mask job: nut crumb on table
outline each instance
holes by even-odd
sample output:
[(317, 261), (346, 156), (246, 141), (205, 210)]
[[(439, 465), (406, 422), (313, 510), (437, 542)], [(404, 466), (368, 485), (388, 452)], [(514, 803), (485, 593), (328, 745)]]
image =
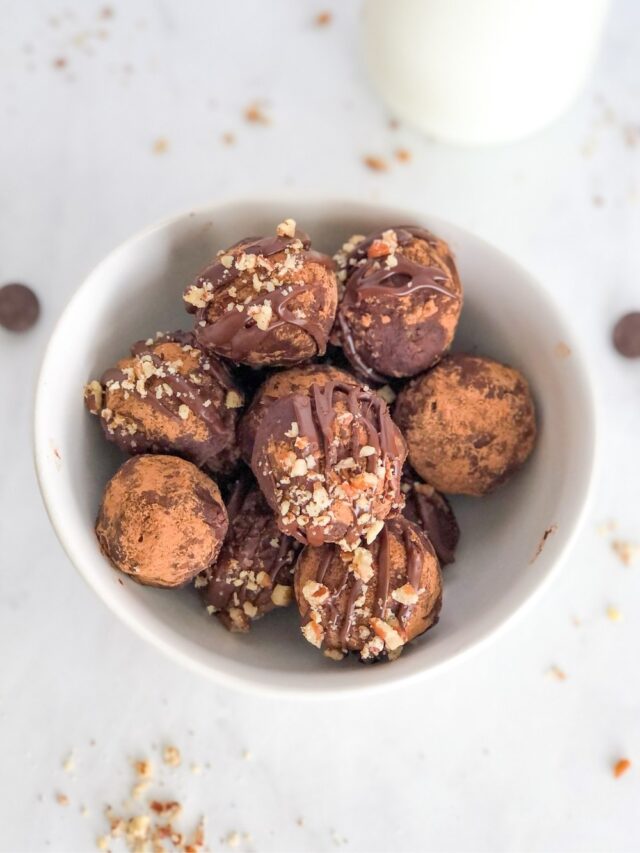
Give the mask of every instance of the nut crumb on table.
[(631, 769), (631, 761), (626, 758), (621, 758), (614, 764), (613, 769), (613, 774), (615, 778), (619, 778)]

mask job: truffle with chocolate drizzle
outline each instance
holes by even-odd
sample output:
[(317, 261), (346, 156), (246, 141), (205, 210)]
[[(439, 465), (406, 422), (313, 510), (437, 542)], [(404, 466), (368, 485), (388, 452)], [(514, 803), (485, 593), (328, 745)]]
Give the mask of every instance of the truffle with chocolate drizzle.
[(229, 521), (229, 529), (218, 558), (213, 566), (195, 579), (195, 586), (200, 589), (208, 612), (217, 614), (220, 620), (230, 631), (247, 632), (252, 622), (274, 608), (287, 606), (293, 599), (293, 568), (301, 546), (296, 540), (284, 534), (278, 529), (273, 513), (250, 475), (241, 476), (231, 488), (226, 504)]
[(305, 638), (332, 659), (341, 659), (347, 652), (358, 652), (362, 661), (398, 657), (404, 645), (436, 624), (441, 605), (442, 585), (439, 564), (432, 546), (417, 526), (400, 516), (387, 520), (375, 542), (361, 545), (352, 552), (346, 552), (334, 545), (325, 545), (321, 548), (306, 548), (301, 554), (296, 569), (295, 592), (302, 619), (302, 632)]
[(269, 504), (276, 512), (280, 529), (303, 543), (318, 546), (326, 542), (336, 542), (346, 549), (355, 548), (363, 536), (371, 543), (381, 530), (383, 521), (392, 510), (400, 505), (400, 476), (406, 453), (405, 441), (391, 419), (385, 401), (375, 393), (356, 385), (330, 381), (323, 385), (312, 384), (307, 394), (291, 394), (273, 402), (264, 413), (256, 434), (252, 458), (252, 469)]
[(363, 239), (351, 238), (336, 258), (344, 288), (332, 339), (339, 342), (352, 366), (366, 381), (384, 383), (387, 377), (403, 377), (416, 375), (431, 367), (447, 350), (452, 342), (462, 306), (462, 289), (453, 258), (447, 244), (426, 230), (415, 226), (399, 226), (376, 232)]
[(402, 478), (401, 488), (405, 501), (403, 512), (404, 517), (418, 525), (425, 534), (433, 546), (441, 566), (454, 562), (456, 549), (460, 538), (460, 530), (453, 510), (448, 500), (429, 484), (420, 481), (407, 466)]
[(190, 312), (195, 313), (195, 335), (198, 342), (206, 350), (240, 363), (256, 366), (291, 366), (316, 356), (324, 355), (337, 304), (337, 284), (334, 264), (331, 258), (311, 250), (309, 236), (296, 228), (295, 220), (287, 219), (278, 226), (275, 237), (247, 238), (219, 253), (215, 261), (200, 273), (195, 282), (187, 288), (183, 297)]
[(215, 473), (229, 473), (238, 461), (239, 453), (236, 441), (236, 427), (239, 412), (243, 405), (243, 396), (223, 363), (214, 356), (206, 354), (196, 343), (191, 333), (175, 332), (162, 334), (133, 345), (130, 358), (123, 359), (103, 374), (100, 380), (94, 380), (85, 385), (85, 402), (89, 411), (98, 416), (106, 438), (126, 453), (169, 453), (178, 455)]

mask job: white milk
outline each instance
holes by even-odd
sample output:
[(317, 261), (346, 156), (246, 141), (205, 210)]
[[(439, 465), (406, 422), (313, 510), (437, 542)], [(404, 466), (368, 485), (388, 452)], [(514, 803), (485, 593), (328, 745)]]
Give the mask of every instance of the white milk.
[(531, 133), (560, 115), (577, 95), (588, 74), (598, 46), (609, 0), (365, 0), (363, 11), (363, 36), (365, 56), (372, 79), (394, 115), (443, 140), (468, 145), (506, 142)]

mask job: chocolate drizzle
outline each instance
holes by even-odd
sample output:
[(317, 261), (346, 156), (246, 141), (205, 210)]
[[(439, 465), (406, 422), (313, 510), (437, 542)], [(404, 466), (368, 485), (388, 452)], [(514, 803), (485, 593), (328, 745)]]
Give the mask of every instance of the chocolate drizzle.
[[(382, 231), (376, 231), (356, 246), (346, 259), (347, 280), (342, 300), (337, 313), (337, 326), (341, 343), (350, 362), (368, 381), (379, 383), (387, 381), (385, 376), (369, 364), (359, 350), (351, 325), (353, 320), (347, 318), (355, 311), (367, 311), (366, 301), (372, 299), (393, 300), (404, 297), (412, 297), (424, 290), (433, 297), (439, 296), (455, 302), (461, 302), (460, 294), (451, 283), (454, 270), (444, 257), (443, 261), (449, 266), (448, 271), (440, 267), (421, 264), (400, 253), (392, 255), (396, 265), (387, 266), (386, 257), (369, 258), (367, 253), (373, 242), (382, 239)], [(389, 229), (394, 232), (400, 249), (415, 239), (423, 240), (435, 248), (438, 242), (430, 232), (415, 226), (401, 226)]]
[[(289, 281), (270, 291), (261, 291), (249, 300), (239, 303), (229, 302), (233, 307), (214, 318), (210, 318), (210, 304), (194, 309), (188, 303), (187, 310), (195, 311), (196, 317), (195, 335), (198, 342), (204, 347), (237, 362), (247, 361), (254, 353), (269, 352), (273, 347), (273, 341), (268, 339), (276, 329), (289, 325), (298, 327), (307, 333), (315, 342), (317, 355), (325, 355), (328, 335), (328, 329), (311, 316), (300, 316), (288, 307), (290, 303), (314, 289), (316, 282), (309, 283)], [(335, 267), (331, 258), (309, 249), (311, 241), (304, 232), (297, 231), (294, 238), (280, 236), (260, 238), (249, 238), (232, 246), (226, 254), (237, 255), (252, 255), (267, 258), (292, 248), (298, 255), (302, 263), (317, 263), (332, 271)], [(219, 260), (199, 274), (198, 283), (211, 287), (214, 297), (219, 290), (227, 291), (243, 272), (233, 263), (229, 268)], [(249, 313), (250, 309), (262, 307), (267, 300), (273, 313), (266, 330), (260, 328), (254, 318)], [(290, 358), (284, 355), (282, 363), (298, 363), (300, 355), (292, 352)]]
[[(148, 360), (162, 375), (148, 377), (145, 381), (145, 397), (139, 392), (135, 380), (131, 380), (124, 368), (115, 367), (104, 371), (100, 381), (107, 391), (113, 383), (132, 382), (133, 387), (125, 392), (133, 395), (163, 416), (180, 424), (182, 434), (173, 442), (156, 437), (152, 440), (146, 437), (147, 426), (143, 420), (128, 412), (125, 419), (135, 424), (137, 430), (131, 434), (125, 429), (117, 428), (117, 442), (128, 452), (137, 453), (149, 450), (182, 454), (198, 466), (211, 465), (215, 470), (217, 456), (228, 448), (235, 438), (235, 422), (238, 411), (226, 408), (224, 399), (226, 392), (236, 388), (231, 375), (220, 361), (199, 349), (191, 333), (176, 332), (164, 334), (150, 341), (139, 341), (131, 347), (132, 358)], [(167, 359), (158, 353), (157, 348), (165, 343), (176, 343), (194, 350), (198, 358), (197, 372), (201, 380), (198, 384), (191, 377), (169, 372)], [(196, 439), (179, 414), (178, 409), (181, 404), (186, 405), (207, 429), (207, 439)], [(157, 388), (167, 385), (174, 394), (156, 394)], [(110, 423), (103, 420), (104, 433), (110, 438)]]
[[(279, 493), (278, 472), (274, 473), (269, 447), (272, 443), (297, 445), (290, 436), (291, 424), (297, 424), (297, 439), (305, 440), (305, 454), (320, 454), (320, 464), (317, 469), (332, 500), (332, 487), (338, 487), (357, 470), (377, 475), (384, 469), (386, 479), (386, 493), (398, 491), (398, 467), (404, 458), (405, 448), (401, 436), (391, 419), (385, 402), (376, 394), (362, 387), (329, 380), (325, 385), (312, 384), (307, 395), (295, 394), (274, 401), (265, 412), (257, 432), (252, 455), (252, 468), (270, 505), (279, 513), (282, 498)], [(346, 521), (335, 520), (329, 525), (319, 526), (312, 517), (302, 530), (294, 516), (290, 522), (281, 516), (279, 522), (281, 529), (305, 543), (318, 546), (327, 541), (337, 541), (348, 533), (357, 536)], [(350, 433), (347, 442), (340, 438), (341, 425), (336, 420), (338, 399), (342, 402), (345, 410), (351, 417), (347, 427)], [(352, 464), (345, 476), (335, 471), (335, 465), (349, 458)], [(366, 445), (369, 455), (359, 455)], [(358, 515), (354, 504), (354, 515), (356, 528)]]
[(431, 487), (416, 480), (413, 474), (403, 476), (403, 484), (402, 488), (406, 501), (403, 514), (408, 520), (417, 524), (432, 544), (441, 565), (445, 565), (454, 562), (456, 549), (460, 536), (460, 530), (451, 506), (444, 496)]
[[(409, 623), (418, 603), (404, 604), (396, 601), (391, 595), (392, 580), (395, 588), (408, 584), (421, 596), (425, 594), (423, 587), (423, 573), (428, 553), (435, 558), (435, 552), (426, 538), (416, 526), (402, 517), (396, 517), (388, 520), (374, 543), (366, 546), (373, 556), (374, 575), (370, 583), (374, 588), (373, 606), (369, 616), (364, 615), (358, 620), (358, 604), (367, 593), (368, 585), (355, 575), (341, 555), (336, 545), (325, 545), (320, 553), (313, 580), (329, 589), (329, 596), (321, 606), (323, 615), (321, 622), (325, 630), (325, 642), (329, 633), (336, 635), (341, 650), (345, 651), (359, 645), (357, 636), (351, 634), (355, 625), (366, 624), (371, 616), (392, 623), (396, 620), (406, 636)], [(391, 554), (393, 541), (401, 542), (404, 554), (402, 563), (394, 565)], [(339, 578), (336, 583), (329, 584), (330, 569), (335, 566), (333, 576)], [(366, 614), (367, 606), (366, 602), (362, 610)], [(429, 596), (433, 590), (426, 590)]]
[[(272, 514), (259, 491), (249, 477), (243, 476), (234, 484), (227, 502), (227, 510), (229, 518), (229, 530), (218, 559), (212, 569), (209, 583), (204, 593), (205, 602), (224, 612), (234, 607), (241, 608), (248, 601), (258, 609), (258, 616), (274, 607), (271, 597), (274, 587), (278, 584), (290, 586), (292, 582), (292, 569), (301, 546), (295, 540), (279, 532)], [(270, 581), (269, 585), (263, 586), (256, 580), (261, 571), (266, 573)]]

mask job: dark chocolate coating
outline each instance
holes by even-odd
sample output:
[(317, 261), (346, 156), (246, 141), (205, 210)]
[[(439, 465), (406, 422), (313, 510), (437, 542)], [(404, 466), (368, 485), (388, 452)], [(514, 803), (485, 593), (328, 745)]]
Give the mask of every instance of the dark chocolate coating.
[(234, 469), (239, 457), (236, 439), (236, 426), (243, 399), (227, 368), (214, 356), (208, 355), (198, 346), (191, 333), (175, 332), (134, 344), (131, 358), (121, 360), (116, 367), (105, 372), (99, 383), (91, 382), (85, 390), (85, 399), (91, 412), (98, 415), (106, 438), (127, 453), (166, 453), (178, 455), (215, 473), (228, 474)]
[(11, 283), (0, 288), (0, 325), (10, 331), (23, 332), (31, 328), (38, 319), (40, 311), (39, 301), (35, 293), (28, 286), (18, 283)]
[(536, 436), (536, 421), (534, 404), (526, 379), (516, 370), (485, 357), (455, 354), (446, 357), (433, 369), (412, 381), (399, 392), (394, 409), (394, 418), (407, 441), (411, 466), (421, 478), (441, 492), (479, 496), (486, 494), (508, 480), (524, 463), (533, 449)]
[(406, 453), (405, 443), (390, 417), (386, 404), (376, 393), (363, 388), (330, 381), (323, 385), (312, 384), (308, 394), (292, 394), (273, 402), (264, 414), (256, 435), (252, 458), (252, 469), (268, 502), (277, 514), (280, 529), (304, 543), (316, 546), (326, 542), (342, 542), (347, 547), (354, 546), (362, 535), (373, 539), (382, 525), (382, 521), (400, 501), (400, 476)]
[[(208, 573), (207, 584), (202, 593), (204, 601), (211, 613), (215, 611), (225, 626), (233, 631), (248, 631), (252, 620), (259, 618), (277, 606), (285, 606), (292, 600), (293, 568), (302, 546), (294, 539), (285, 535), (278, 529), (274, 515), (251, 476), (244, 473), (231, 488), (227, 503), (229, 530), (217, 560)], [(195, 585), (201, 586), (204, 581), (198, 578)]]
[(291, 394), (307, 394), (312, 384), (323, 385), (331, 381), (357, 386), (358, 382), (345, 371), (326, 364), (312, 364), (274, 373), (261, 386), (240, 421), (238, 429), (238, 443), (242, 458), (250, 465), (257, 430), (269, 406), (276, 400)]
[(424, 229), (414, 226), (399, 226), (375, 232), (360, 243), (346, 259), (346, 283), (343, 296), (338, 308), (335, 333), (353, 367), (370, 382), (385, 382), (387, 377), (409, 377), (422, 372), (435, 363), (451, 345), (462, 306), (462, 290), (453, 257), (446, 243)]
[(401, 487), (405, 500), (405, 504), (402, 515), (421, 529), (433, 546), (441, 566), (454, 562), (456, 549), (460, 536), (460, 530), (452, 508), (448, 500), (431, 486), (420, 481), (409, 469), (403, 475)]
[(345, 553), (336, 546), (327, 544), (319, 548), (306, 548), (301, 555), (296, 570), (295, 591), (302, 618), (302, 632), (307, 640), (318, 647), (333, 653), (359, 652), (363, 660), (370, 661), (399, 653), (403, 646), (435, 624), (441, 607), (442, 584), (439, 565), (433, 547), (418, 527), (399, 515), (387, 520), (380, 534), (372, 544), (362, 546), (352, 553)]
[(298, 231), (294, 235), (244, 239), (230, 248), (199, 274), (195, 282), (186, 289), (184, 296), (188, 311), (195, 312), (194, 334), (200, 345), (207, 350), (236, 362), (256, 366), (290, 366), (325, 353), (329, 334), (334, 320), (337, 303), (337, 285), (333, 263), (330, 258), (310, 250), (310, 241), (305, 233)]

